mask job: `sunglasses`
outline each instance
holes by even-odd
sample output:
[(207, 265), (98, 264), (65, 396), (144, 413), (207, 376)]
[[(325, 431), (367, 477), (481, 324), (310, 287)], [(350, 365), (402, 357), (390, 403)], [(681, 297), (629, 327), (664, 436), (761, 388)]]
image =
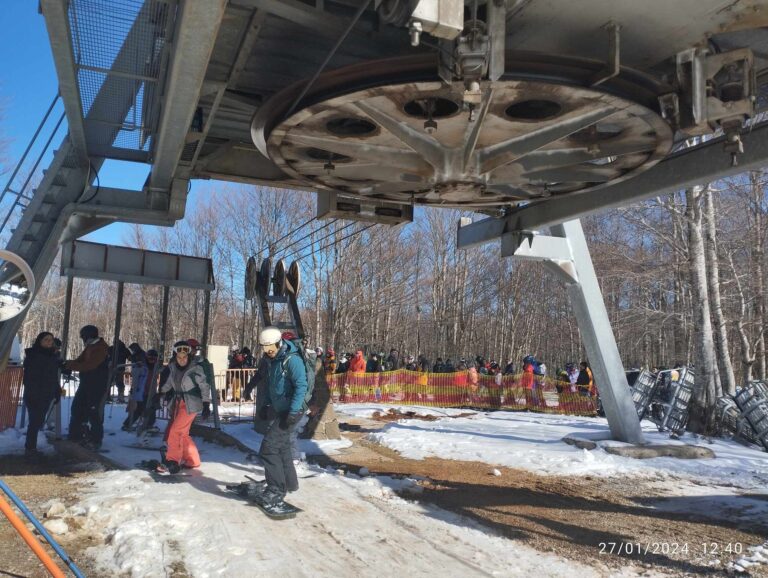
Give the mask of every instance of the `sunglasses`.
[(190, 346), (186, 345), (182, 345), (174, 348), (175, 353), (189, 353), (193, 350)]

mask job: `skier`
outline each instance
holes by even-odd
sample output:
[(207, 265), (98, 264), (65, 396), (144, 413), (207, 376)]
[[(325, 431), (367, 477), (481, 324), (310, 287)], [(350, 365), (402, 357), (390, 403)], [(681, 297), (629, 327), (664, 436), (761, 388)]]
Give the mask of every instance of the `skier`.
[(292, 456), (291, 433), (304, 414), (302, 410), (308, 386), (306, 369), (297, 345), (291, 341), (283, 340), (280, 330), (275, 327), (266, 327), (259, 335), (259, 343), (266, 359), (266, 383), (263, 401), (259, 411), (260, 418), (268, 423), (259, 454), (265, 469), (265, 480), (247, 487), (247, 495), (252, 498), (271, 516), (280, 516), (295, 512), (295, 508), (284, 501), (286, 493), (298, 490), (298, 480)]
[(192, 358), (192, 348), (186, 340), (174, 343), (174, 358), (169, 364), (168, 380), (160, 388), (161, 393), (173, 391), (174, 397), (172, 420), (168, 426), (167, 443), (168, 448), (163, 458), (163, 462), (157, 465), (157, 471), (162, 474), (174, 474), (179, 472), (181, 467), (194, 468), (200, 465), (199, 453), (189, 433), (190, 428), (197, 413), (201, 412), (203, 419), (207, 419), (210, 415), (211, 388), (202, 365)]
[[(92, 325), (86, 325), (80, 329), (80, 337), (86, 347), (77, 359), (68, 361), (63, 365), (67, 371), (79, 371), (80, 382), (72, 404), (68, 438), (73, 441), (82, 442), (91, 449), (101, 449), (103, 434), (104, 405), (109, 392), (108, 344), (99, 336), (98, 328)], [(90, 427), (84, 426), (87, 421)]]

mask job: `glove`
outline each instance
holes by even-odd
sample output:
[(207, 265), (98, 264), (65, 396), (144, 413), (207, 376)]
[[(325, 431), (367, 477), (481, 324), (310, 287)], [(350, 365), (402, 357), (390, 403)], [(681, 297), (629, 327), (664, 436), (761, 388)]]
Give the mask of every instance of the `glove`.
[(172, 400), (174, 396), (174, 391), (175, 390), (171, 389), (169, 391), (164, 394), (164, 399), (166, 403), (170, 403)]
[(201, 415), (203, 419), (203, 420), (207, 420), (210, 416), (211, 415), (210, 402), (203, 402), (203, 407)]
[(279, 427), (284, 430), (288, 430), (296, 424), (302, 418), (303, 414), (299, 412), (292, 414), (286, 412), (282, 414), (281, 413)]
[(269, 405), (263, 405), (259, 410), (258, 414), (260, 419), (264, 421), (268, 421), (269, 411)]

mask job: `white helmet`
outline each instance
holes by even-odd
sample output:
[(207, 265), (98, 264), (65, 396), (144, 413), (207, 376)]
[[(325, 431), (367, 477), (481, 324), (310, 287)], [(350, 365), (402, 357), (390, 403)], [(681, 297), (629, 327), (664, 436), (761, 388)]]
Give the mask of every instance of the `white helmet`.
[(269, 326), (265, 328), (260, 332), (258, 341), (261, 346), (276, 344), (280, 342), (282, 337), (282, 332), (276, 327)]

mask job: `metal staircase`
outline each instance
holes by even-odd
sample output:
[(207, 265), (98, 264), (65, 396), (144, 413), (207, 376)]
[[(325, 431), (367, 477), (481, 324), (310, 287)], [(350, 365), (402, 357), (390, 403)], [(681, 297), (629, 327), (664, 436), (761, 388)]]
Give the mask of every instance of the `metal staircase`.
[[(43, 177), (37, 188), (29, 196), (21, 189), (4, 219), (7, 228), (14, 218), (22, 211), (8, 242), (6, 248), (23, 258), (30, 266), (39, 284), (45, 278), (56, 256), (61, 242), (76, 238), (112, 222), (110, 218), (82, 218), (74, 215), (75, 204), (91, 191), (90, 185), (96, 174), (94, 170), (77, 166), (68, 137), (65, 137), (48, 168), (43, 171)], [(19, 316), (0, 325), (0, 344), (9, 344), (23, 323), (24, 316)]]

